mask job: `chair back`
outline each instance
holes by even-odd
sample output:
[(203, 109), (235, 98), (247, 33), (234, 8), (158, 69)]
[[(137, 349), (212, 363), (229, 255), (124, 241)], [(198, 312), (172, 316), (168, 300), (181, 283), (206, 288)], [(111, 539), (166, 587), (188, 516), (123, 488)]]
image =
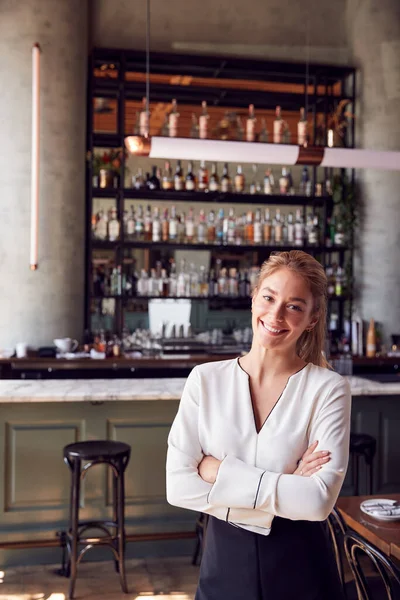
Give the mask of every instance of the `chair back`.
[[(349, 562), (353, 575), (355, 579), (360, 600), (378, 600), (371, 588), (371, 578), (367, 577), (363, 570), (363, 566), (360, 561), (360, 557), (367, 556), (375, 567), (376, 571), (380, 578), (386, 595), (387, 600), (400, 600), (400, 572), (391, 560), (377, 548), (368, 542), (365, 538), (350, 530), (345, 533), (344, 540), (344, 544), (347, 558)], [(379, 600), (383, 596), (379, 595)]]
[(338, 571), (344, 594), (347, 600), (346, 586), (345, 584), (343, 559), (344, 537), (347, 530), (347, 526), (343, 518), (337, 508), (334, 507), (327, 520), (329, 534), (334, 552)]

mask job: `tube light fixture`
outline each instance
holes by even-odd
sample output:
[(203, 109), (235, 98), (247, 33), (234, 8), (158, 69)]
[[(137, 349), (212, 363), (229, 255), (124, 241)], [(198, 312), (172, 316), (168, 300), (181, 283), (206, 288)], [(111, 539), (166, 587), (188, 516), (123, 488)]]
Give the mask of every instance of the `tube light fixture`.
[(363, 168), (385, 170), (400, 170), (400, 152), (377, 151), (357, 149), (310, 146), (305, 147), (293, 145), (265, 143), (184, 138), (128, 136), (125, 140), (127, 150), (132, 154), (138, 156), (147, 156), (151, 158), (219, 161), (245, 163), (288, 165), (308, 165), (326, 167), (349, 168)]
[(37, 270), (38, 266), (38, 248), (39, 204), (39, 154), (40, 146), (39, 147), (40, 138), (40, 47), (38, 43), (34, 43), (32, 50), (32, 128), (31, 151), (31, 220), (30, 243), (30, 270)]

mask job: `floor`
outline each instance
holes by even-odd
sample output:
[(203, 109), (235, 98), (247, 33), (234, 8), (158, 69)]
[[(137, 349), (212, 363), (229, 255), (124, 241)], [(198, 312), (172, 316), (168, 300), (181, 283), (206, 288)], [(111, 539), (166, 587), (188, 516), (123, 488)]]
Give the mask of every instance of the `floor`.
[[(118, 575), (114, 572), (112, 562), (87, 562), (80, 565), (76, 587), (76, 600), (142, 600), (193, 600), (195, 592), (199, 569), (190, 565), (190, 557), (181, 557), (126, 561), (129, 594), (123, 594), (120, 589)], [(55, 572), (59, 565), (10, 568), (0, 573), (0, 600), (67, 600), (68, 580), (59, 576)]]

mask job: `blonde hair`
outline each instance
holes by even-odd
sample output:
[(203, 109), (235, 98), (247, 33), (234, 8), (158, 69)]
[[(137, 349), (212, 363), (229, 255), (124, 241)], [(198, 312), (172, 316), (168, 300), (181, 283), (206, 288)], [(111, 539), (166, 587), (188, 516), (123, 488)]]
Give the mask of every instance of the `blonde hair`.
[(322, 266), (314, 257), (300, 250), (287, 251), (272, 253), (268, 259), (262, 264), (259, 274), (256, 288), (252, 294), (256, 293), (264, 279), (278, 270), (282, 268), (288, 268), (302, 277), (308, 285), (314, 300), (314, 306), (313, 311), (314, 315), (318, 315), (318, 320), (315, 326), (309, 331), (305, 330), (297, 342), (296, 349), (298, 356), (306, 362), (310, 362), (316, 365), (329, 368), (330, 366), (322, 353), (325, 347), (326, 331), (327, 305), (327, 280), (326, 275)]

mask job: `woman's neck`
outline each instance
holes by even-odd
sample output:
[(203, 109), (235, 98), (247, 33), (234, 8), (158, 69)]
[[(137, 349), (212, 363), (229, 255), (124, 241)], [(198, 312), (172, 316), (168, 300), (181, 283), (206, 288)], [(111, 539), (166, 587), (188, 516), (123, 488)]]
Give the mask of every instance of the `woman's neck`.
[(240, 364), (247, 373), (257, 381), (264, 380), (267, 374), (268, 377), (288, 376), (299, 370), (305, 366), (306, 362), (298, 356), (295, 352), (277, 352), (273, 350), (252, 346), (248, 354), (240, 358)]

